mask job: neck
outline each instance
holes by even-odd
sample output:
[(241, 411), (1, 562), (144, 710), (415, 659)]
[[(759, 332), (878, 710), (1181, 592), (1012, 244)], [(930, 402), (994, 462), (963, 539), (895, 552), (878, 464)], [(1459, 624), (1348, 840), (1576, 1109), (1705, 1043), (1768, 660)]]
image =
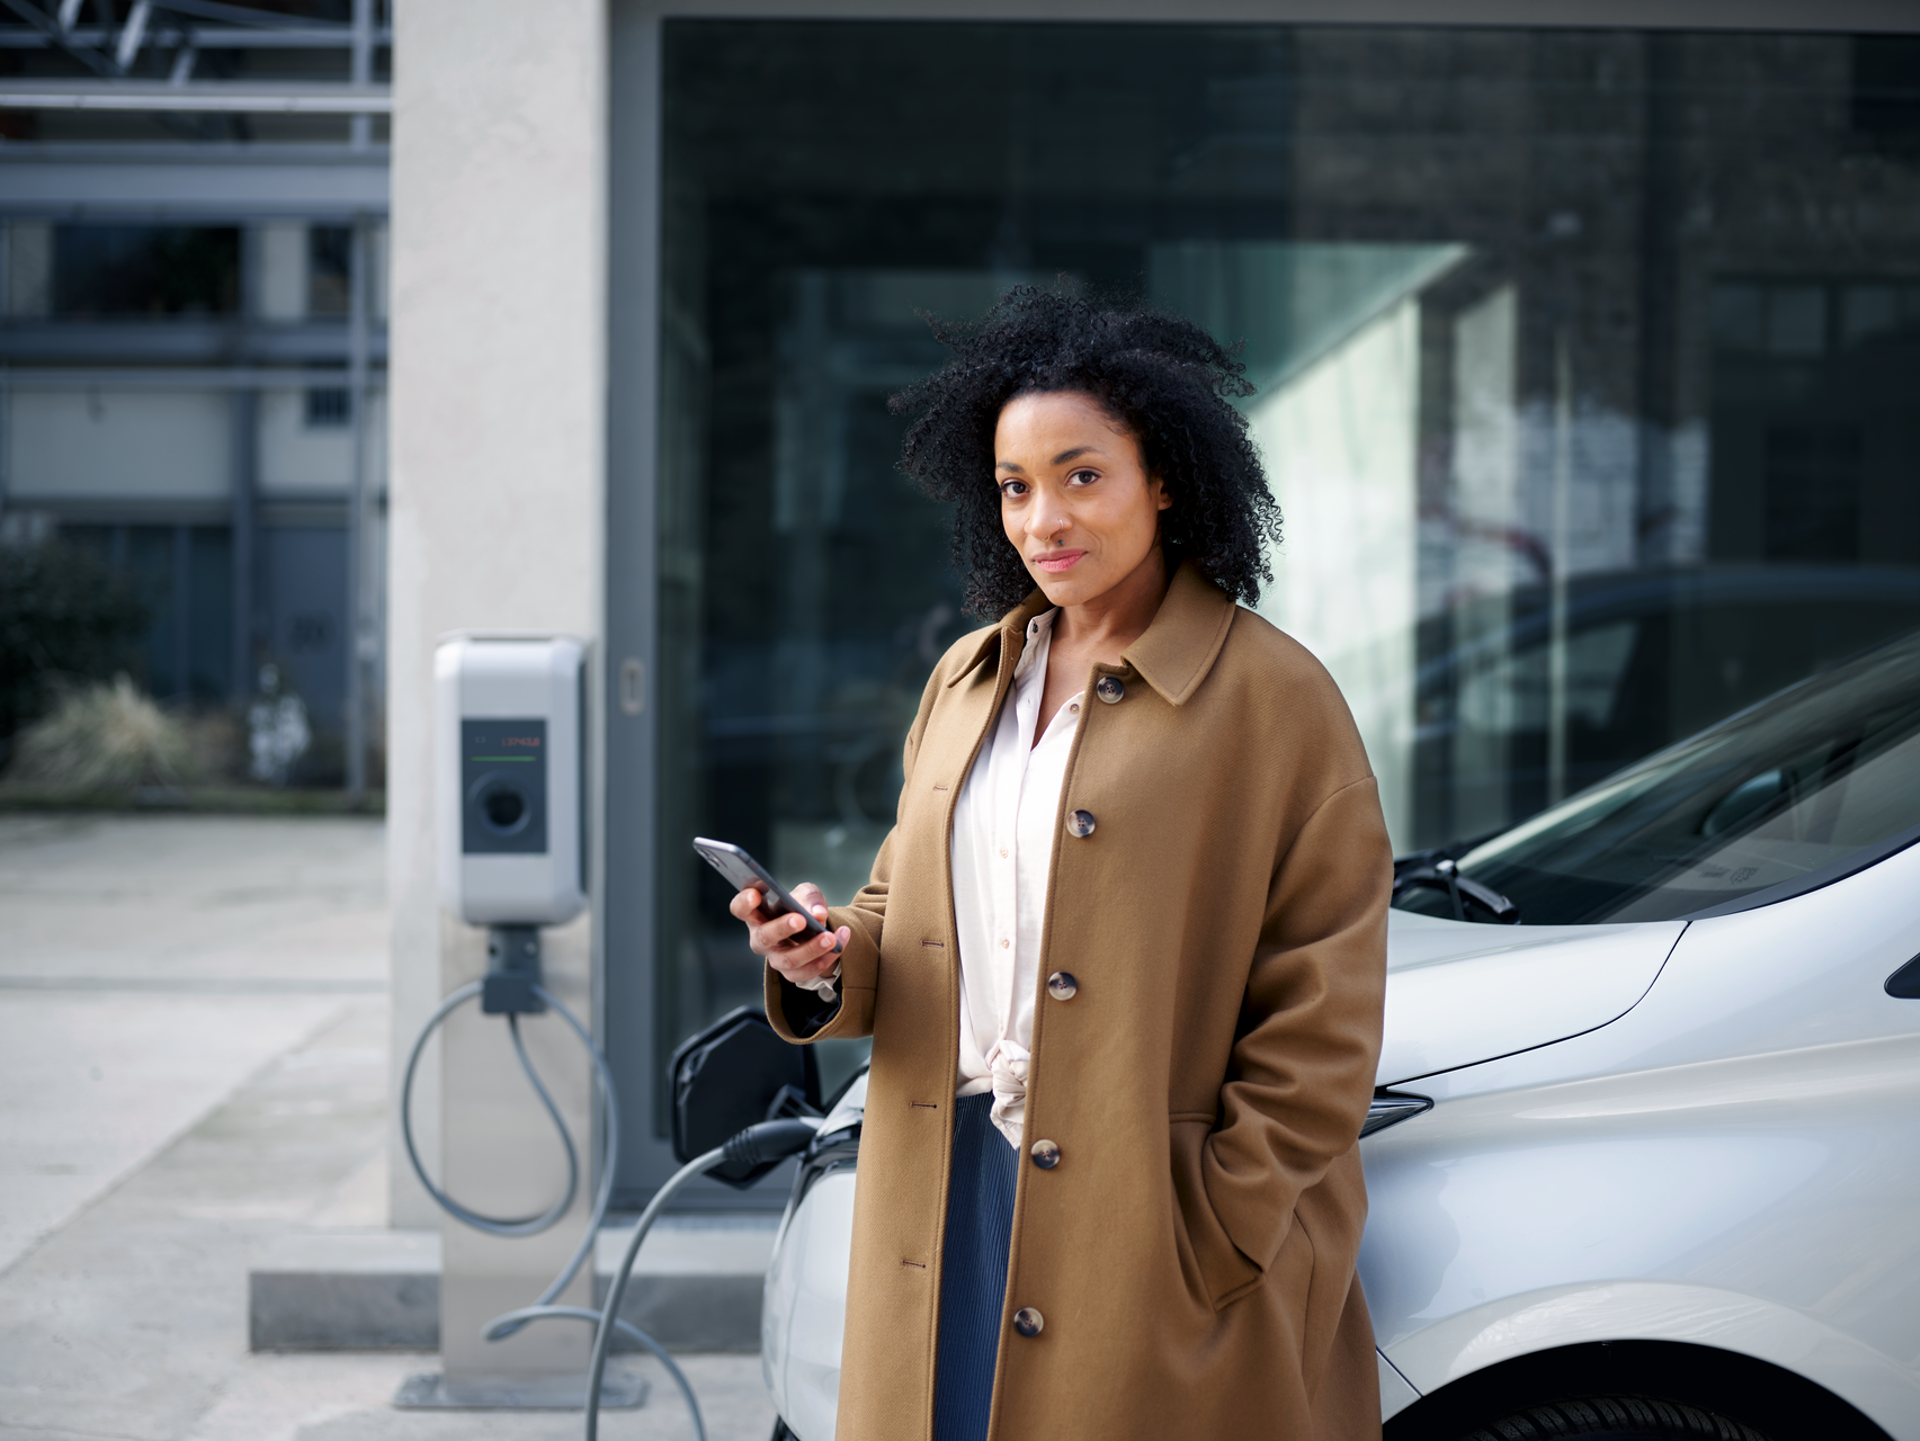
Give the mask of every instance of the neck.
[(1106, 592), (1083, 603), (1062, 607), (1053, 629), (1054, 642), (1072, 650), (1091, 650), (1107, 661), (1117, 661), (1121, 653), (1149, 627), (1171, 583), (1163, 549), (1156, 543), (1136, 568)]

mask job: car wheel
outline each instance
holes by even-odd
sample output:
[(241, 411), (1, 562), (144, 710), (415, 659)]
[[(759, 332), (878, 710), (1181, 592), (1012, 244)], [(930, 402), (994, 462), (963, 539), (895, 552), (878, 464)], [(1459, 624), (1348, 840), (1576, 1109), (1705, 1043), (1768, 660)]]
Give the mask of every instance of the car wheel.
[(1657, 1398), (1630, 1396), (1606, 1396), (1571, 1399), (1534, 1407), (1465, 1434), (1460, 1441), (1559, 1441), (1563, 1438), (1579, 1438), (1583, 1441), (1771, 1441), (1766, 1435), (1738, 1421), (1691, 1405)]

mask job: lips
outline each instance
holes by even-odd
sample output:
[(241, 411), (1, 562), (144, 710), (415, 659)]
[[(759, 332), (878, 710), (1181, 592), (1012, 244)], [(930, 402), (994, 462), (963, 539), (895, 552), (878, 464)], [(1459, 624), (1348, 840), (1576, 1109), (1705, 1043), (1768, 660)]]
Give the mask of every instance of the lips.
[(1043, 572), (1051, 574), (1062, 574), (1069, 570), (1088, 553), (1083, 550), (1060, 550), (1047, 552), (1034, 557), (1033, 564)]

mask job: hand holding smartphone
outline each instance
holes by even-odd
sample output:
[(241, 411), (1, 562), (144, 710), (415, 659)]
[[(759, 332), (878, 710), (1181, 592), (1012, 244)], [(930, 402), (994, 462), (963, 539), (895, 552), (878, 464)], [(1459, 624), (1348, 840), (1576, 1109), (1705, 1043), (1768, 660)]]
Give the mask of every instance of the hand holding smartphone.
[[(741, 847), (726, 842), (695, 837), (694, 849), (738, 891), (753, 889), (761, 894), (761, 911), (769, 919), (795, 913), (805, 921), (804, 929), (794, 934), (793, 941), (808, 942), (813, 938), (830, 934), (826, 926), (803, 904), (777, 882), (765, 867)], [(837, 936), (831, 953), (838, 953), (842, 948)]]

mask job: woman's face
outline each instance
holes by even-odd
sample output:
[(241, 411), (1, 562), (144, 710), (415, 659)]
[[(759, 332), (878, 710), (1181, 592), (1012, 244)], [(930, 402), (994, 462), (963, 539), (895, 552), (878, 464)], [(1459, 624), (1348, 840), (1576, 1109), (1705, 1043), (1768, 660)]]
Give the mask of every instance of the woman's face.
[(1092, 602), (1138, 572), (1158, 550), (1158, 514), (1172, 503), (1161, 480), (1147, 473), (1136, 439), (1094, 398), (1080, 391), (1021, 395), (1003, 407), (996, 426), (994, 447), (1004, 529), (1036, 583), (1055, 607)]

